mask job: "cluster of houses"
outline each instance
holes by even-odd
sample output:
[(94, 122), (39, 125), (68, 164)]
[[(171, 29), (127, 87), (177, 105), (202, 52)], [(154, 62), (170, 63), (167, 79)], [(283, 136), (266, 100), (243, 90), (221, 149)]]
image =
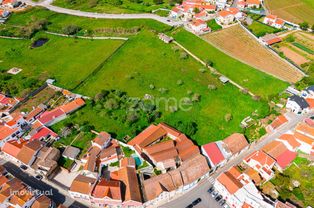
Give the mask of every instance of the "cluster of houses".
[(237, 8), (240, 8), (238, 9), (243, 10), (247, 8), (250, 9), (256, 9), (261, 7), (262, 0), (240, 0), (238, 1), (237, 2)]
[[(33, 189), (24, 183), (7, 172), (7, 170), (2, 166), (0, 166), (0, 207), (3, 208), (18, 207), (41, 208), (57, 208), (57, 207), (53, 200), (52, 200), (42, 193), (37, 190)], [(63, 205), (59, 205), (58, 208), (63, 208)]]
[[(18, 99), (14, 97), (13, 98), (0, 93), (0, 118), (4, 117), (5, 115), (9, 113), (9, 111), (19, 103), (19, 99)], [(0, 9), (0, 13), (1, 15), (1, 11)]]
[(292, 96), (288, 98), (286, 105), (286, 109), (294, 113), (299, 114), (303, 114), (308, 112), (312, 109), (314, 108), (314, 86), (310, 86), (300, 92), (294, 89), (294, 90), (289, 92), (293, 94)]
[(17, 163), (32, 168), (37, 173), (47, 177), (58, 167), (58, 160), (60, 157), (60, 152), (57, 148), (50, 147), (50, 144), (59, 139), (60, 136), (47, 127), (65, 118), (69, 114), (83, 106), (85, 102), (82, 98), (77, 98), (52, 110), (47, 110), (47, 106), (40, 105), (27, 114), (15, 112), (5, 117), (5, 121), (0, 126), (0, 144), (1, 150), (6, 158)]
[[(281, 172), (291, 165), (296, 156), (299, 151), (314, 157), (314, 121), (308, 118), (298, 124), (295, 128), (286, 132), (274, 140), (267, 144), (244, 159), (241, 165), (241, 169), (237, 166), (232, 167), (231, 169), (223, 173), (215, 180), (214, 187), (222, 196), (231, 207), (274, 207), (274, 204), (261, 193), (255, 188), (270, 180), (275, 174), (274, 170)], [(206, 157), (210, 165), (213, 170), (224, 164), (234, 155), (236, 155), (248, 147), (246, 140), (243, 135), (238, 134), (234, 134), (224, 140), (207, 144), (201, 147), (203, 153)], [(272, 132), (289, 121), (288, 117), (284, 115), (280, 115), (267, 127), (267, 131)], [(238, 138), (232, 140), (237, 142), (230, 146), (230, 137), (236, 137)], [(275, 204), (284, 204), (281, 202), (277, 201)]]
[(209, 168), (205, 157), (201, 155), (198, 147), (182, 133), (163, 123), (156, 125), (152, 124), (133, 139), (126, 144), (111, 138), (111, 135), (105, 132), (100, 132), (91, 143), (91, 146), (87, 152), (81, 159), (83, 168), (79, 175), (73, 180), (69, 191), (72, 197), (81, 200), (85, 201), (96, 207), (101, 207), (108, 206), (115, 207), (124, 206), (137, 207), (153, 205), (161, 200), (169, 199), (177, 193), (181, 193), (195, 186), (198, 180), (206, 176), (209, 172)]

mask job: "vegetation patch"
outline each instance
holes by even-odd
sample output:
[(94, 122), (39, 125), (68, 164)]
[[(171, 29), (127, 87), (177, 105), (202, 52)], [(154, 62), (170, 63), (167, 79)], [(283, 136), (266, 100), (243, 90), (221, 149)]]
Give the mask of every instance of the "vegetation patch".
[(207, 24), (210, 29), (211, 27), (211, 30), (212, 32), (222, 29), (222, 28), (223, 27), (218, 24), (217, 23), (215, 20), (216, 19), (213, 19), (209, 21), (208, 20)]
[(265, 24), (258, 21), (253, 21), (253, 23), (252, 24), (247, 26), (247, 27), (255, 36), (260, 37), (265, 36), (263, 35), (269, 34), (276, 33), (281, 31), (281, 29), (278, 29)]

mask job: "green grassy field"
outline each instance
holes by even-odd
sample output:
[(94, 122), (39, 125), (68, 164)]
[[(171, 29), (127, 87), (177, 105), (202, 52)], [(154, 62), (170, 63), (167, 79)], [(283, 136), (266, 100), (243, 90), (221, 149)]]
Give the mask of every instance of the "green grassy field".
[(78, 84), (94, 70), (120, 46), (125, 41), (115, 40), (87, 40), (67, 38), (60, 37), (44, 34), (38, 34), (35, 38), (44, 37), (50, 40), (44, 45), (37, 48), (31, 48), (32, 40), (18, 40), (0, 39), (0, 45), (4, 48), (0, 52), (0, 56), (2, 61), (0, 64), (0, 71), (6, 71), (14, 66), (24, 70), (20, 73), (11, 77), (12, 82), (24, 82), (23, 77), (32, 77), (43, 82), (48, 78), (52, 78), (56, 79), (58, 85), (69, 89), (73, 88)]
[(230, 57), (214, 47), (203, 40), (184, 30), (179, 30), (172, 33), (176, 40), (177, 41), (193, 53), (205, 61), (209, 60), (213, 62), (213, 67), (217, 69), (220, 72), (241, 85), (251, 90), (252, 92), (265, 98), (269, 97), (268, 96), (277, 94), (285, 89), (288, 85), (288, 84), (273, 77), (257, 70), (252, 67), (245, 64), (237, 60)]
[(275, 33), (281, 31), (281, 30), (274, 28), (270, 26), (264, 24), (257, 21), (253, 21), (253, 23), (252, 24), (248, 26), (248, 28), (255, 36), (260, 37), (261, 37), (267, 34)]
[(171, 29), (171, 27), (151, 19), (136, 19), (132, 20), (116, 19), (101, 19), (87, 18), (68, 15), (55, 13), (46, 9), (37, 7), (18, 13), (14, 13), (4, 25), (0, 25), (0, 30), (6, 28), (12, 28), (12, 30), (22, 27), (35, 20), (46, 19), (49, 23), (47, 27), (47, 31), (62, 33), (63, 28), (68, 25), (76, 25), (82, 28), (80, 35), (89, 35), (88, 31), (92, 31), (92, 34), (96, 36), (125, 36), (136, 35), (137, 32), (142, 29), (153, 30), (160, 32), (166, 31)]
[(295, 23), (307, 22), (312, 25), (313, 23), (314, 25), (314, 1), (312, 0), (266, 0), (265, 3), (266, 7), (271, 11), (271, 13), (279, 16), (282, 18)]
[[(234, 132), (243, 132), (239, 125), (242, 120), (256, 110), (259, 115), (265, 115), (268, 110), (267, 103), (254, 101), (250, 96), (242, 94), (238, 89), (230, 85), (223, 86), (219, 81), (208, 72), (203, 73), (198, 70), (203, 67), (194, 61), (191, 57), (184, 59), (180, 58), (182, 52), (174, 50), (171, 45), (166, 45), (150, 32), (143, 32), (137, 36), (130, 39), (104, 66), (97, 75), (88, 80), (85, 85), (78, 89), (78, 92), (93, 96), (98, 92), (105, 89), (117, 89), (128, 93), (129, 96), (142, 98), (146, 94), (154, 96), (154, 100), (165, 99), (179, 100), (185, 97), (190, 97), (187, 92), (189, 91), (199, 94), (201, 98), (199, 103), (193, 103), (192, 108), (187, 111), (180, 110), (173, 112), (165, 108), (165, 104), (161, 101), (160, 110), (163, 116), (157, 121), (164, 121), (174, 126), (178, 121), (194, 122), (198, 124), (198, 131), (192, 138), (199, 144), (203, 144), (208, 142), (222, 139), (230, 134)], [(127, 126), (121, 125), (115, 125), (116, 122), (108, 121), (100, 116), (95, 116), (86, 114), (86, 116), (102, 121), (100, 125), (106, 126), (108, 131), (117, 132), (119, 137), (123, 136), (127, 133), (133, 136)], [(233, 119), (229, 122), (225, 121), (225, 115), (229, 113), (232, 114)], [(209, 90), (207, 86), (210, 84), (217, 86), (217, 90)], [(167, 93), (162, 93), (159, 89), (167, 89)], [(151, 89), (149, 85), (154, 85), (156, 89)], [(184, 84), (178, 85), (179, 79)], [(78, 118), (83, 119), (84, 115)]]
[(164, 1), (163, 0), (161, 4), (157, 4), (152, 0), (139, 0), (135, 1), (125, 0), (100, 0), (95, 2), (96, 1), (90, 0), (57, 0), (53, 2), (53, 4), (60, 7), (74, 9), (84, 11), (89, 11), (107, 13), (141, 13), (145, 12), (150, 13), (150, 12), (159, 8), (166, 8), (170, 9), (171, 7), (168, 0)]

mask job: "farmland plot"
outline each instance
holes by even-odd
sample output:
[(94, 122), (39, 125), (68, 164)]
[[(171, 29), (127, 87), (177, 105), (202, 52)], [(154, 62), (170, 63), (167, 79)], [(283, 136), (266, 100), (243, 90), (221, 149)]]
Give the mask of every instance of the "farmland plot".
[(302, 78), (302, 74), (297, 70), (293, 67), (288, 64), (283, 60), (269, 51), (261, 45), (243, 29), (238, 25), (225, 29), (216, 33), (213, 33), (203, 36), (203, 38), (226, 53), (262, 71), (272, 75), (283, 80), (290, 82), (296, 82)]

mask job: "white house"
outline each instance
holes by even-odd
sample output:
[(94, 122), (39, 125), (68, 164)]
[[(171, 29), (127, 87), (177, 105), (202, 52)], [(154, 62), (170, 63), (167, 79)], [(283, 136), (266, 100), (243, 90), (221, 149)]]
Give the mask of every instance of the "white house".
[(263, 23), (266, 24), (267, 24), (271, 26), (279, 29), (283, 27), (285, 23), (285, 21), (284, 20), (279, 18), (275, 15), (268, 15), (264, 18)]
[(224, 10), (219, 12), (218, 13), (218, 14), (216, 18), (216, 21), (223, 25), (227, 25), (232, 23), (234, 21), (235, 17), (230, 11)]
[(296, 95), (292, 95), (294, 96), (289, 97), (286, 106), (286, 108), (292, 112), (297, 113), (295, 114), (300, 114), (307, 113), (309, 111), (309, 107), (310, 107), (306, 100), (302, 97)]
[(273, 158), (269, 156), (265, 153), (262, 151), (260, 150), (253, 153), (244, 159), (244, 160), (242, 161), (255, 170), (267, 181), (271, 179), (274, 175), (272, 169), (276, 162)]
[(210, 31), (210, 30), (207, 25), (206, 22), (200, 19), (197, 19), (193, 21), (190, 25), (190, 26), (193, 31), (194, 32), (198, 34), (201, 33)]

